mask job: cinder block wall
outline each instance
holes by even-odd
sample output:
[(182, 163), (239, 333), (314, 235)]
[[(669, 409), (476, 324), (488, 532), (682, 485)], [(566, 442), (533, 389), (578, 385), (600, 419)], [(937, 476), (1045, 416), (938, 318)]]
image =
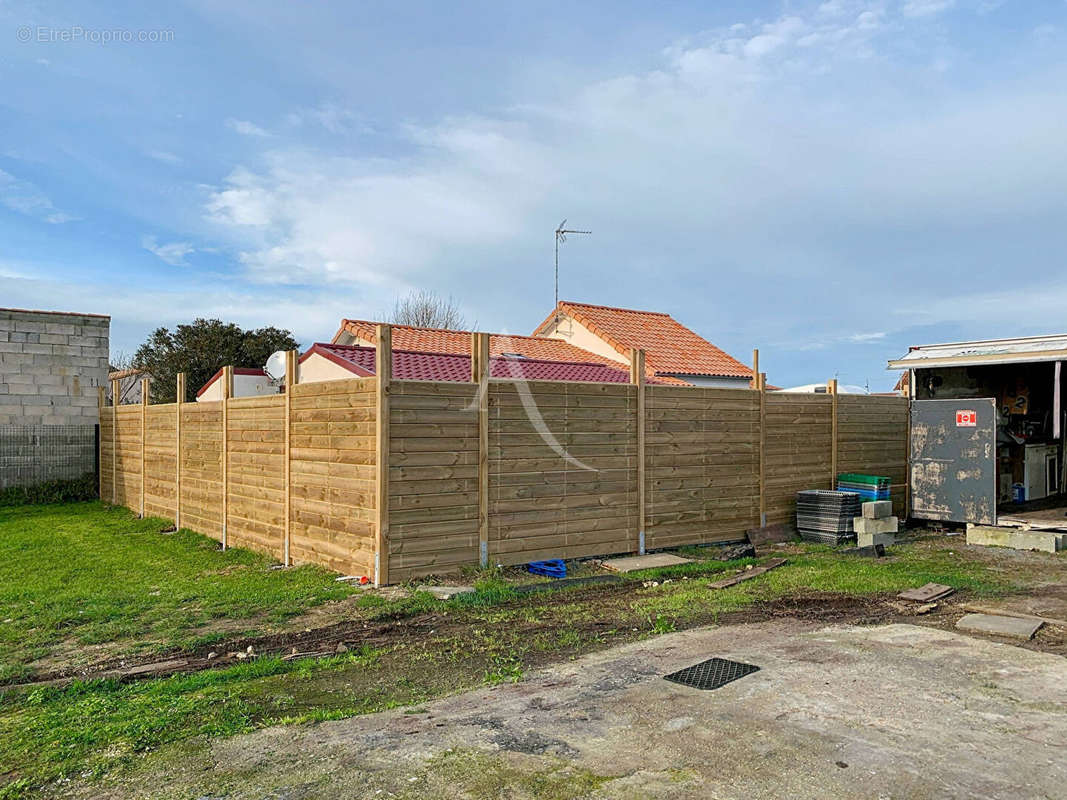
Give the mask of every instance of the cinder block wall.
[(107, 385), (110, 317), (104, 315), (0, 309), (0, 425), (90, 425), (98, 423), (98, 402), (97, 387)]

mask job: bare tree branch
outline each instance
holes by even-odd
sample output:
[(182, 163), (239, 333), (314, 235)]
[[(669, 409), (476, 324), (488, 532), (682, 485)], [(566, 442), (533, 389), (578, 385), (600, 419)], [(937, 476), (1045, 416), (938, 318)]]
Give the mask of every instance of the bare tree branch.
[(389, 321), (395, 324), (455, 330), (466, 329), (467, 319), (451, 295), (445, 299), (431, 290), (414, 290), (404, 297), (397, 299)]

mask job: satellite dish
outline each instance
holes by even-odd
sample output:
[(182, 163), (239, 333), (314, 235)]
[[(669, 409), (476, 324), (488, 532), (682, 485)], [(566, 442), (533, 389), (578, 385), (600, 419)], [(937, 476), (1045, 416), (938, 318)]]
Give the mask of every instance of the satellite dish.
[(281, 382), (285, 377), (286, 371), (287, 354), (286, 351), (275, 351), (267, 360), (263, 368), (266, 373), (272, 380)]

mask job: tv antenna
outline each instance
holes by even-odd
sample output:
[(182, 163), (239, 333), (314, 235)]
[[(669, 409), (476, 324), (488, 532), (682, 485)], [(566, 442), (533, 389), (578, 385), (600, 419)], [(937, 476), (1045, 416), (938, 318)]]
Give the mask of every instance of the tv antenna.
[(558, 308), (559, 298), (559, 247), (561, 243), (566, 242), (567, 235), (572, 234), (591, 235), (592, 231), (571, 229), (565, 228), (567, 221), (565, 218), (555, 231), (555, 307)]

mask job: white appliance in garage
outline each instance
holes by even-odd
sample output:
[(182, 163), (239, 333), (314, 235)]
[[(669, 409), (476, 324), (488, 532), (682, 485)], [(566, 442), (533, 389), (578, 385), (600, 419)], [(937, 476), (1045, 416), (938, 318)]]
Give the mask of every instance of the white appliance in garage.
[(1027, 444), (1024, 450), (1024, 472), (1025, 500), (1037, 500), (1059, 492), (1059, 444)]

